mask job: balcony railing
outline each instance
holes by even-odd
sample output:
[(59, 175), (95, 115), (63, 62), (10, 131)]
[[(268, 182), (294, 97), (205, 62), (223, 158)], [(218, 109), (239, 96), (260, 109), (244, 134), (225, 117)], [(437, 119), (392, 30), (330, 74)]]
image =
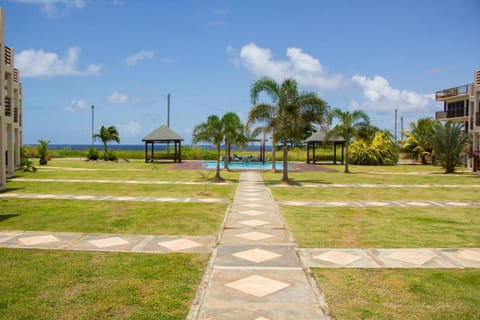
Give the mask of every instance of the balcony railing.
[(5, 47), (5, 64), (9, 65), (13, 65), (13, 58), (12, 49), (8, 47)]
[(12, 105), (11, 98), (9, 97), (5, 97), (5, 116), (11, 116), (12, 114)]
[(442, 111), (438, 111), (440, 112), (436, 112), (435, 115), (435, 119), (437, 120), (441, 120), (447, 118), (447, 113)]
[(18, 123), (19, 114), (18, 109), (19, 108), (14, 108), (13, 119), (15, 123)]
[(16, 83), (20, 82), (19, 81), (19, 70), (15, 68), (14, 67), (13, 80)]
[(462, 85), (462, 86), (446, 89), (439, 91), (436, 92), (436, 100), (443, 99), (459, 95), (468, 94), (469, 88), (468, 90), (469, 85)]
[(480, 112), (476, 112), (476, 118), (475, 125), (478, 127), (480, 127)]
[(475, 71), (475, 83), (476, 85), (480, 85), (480, 70), (476, 70), (478, 71)]

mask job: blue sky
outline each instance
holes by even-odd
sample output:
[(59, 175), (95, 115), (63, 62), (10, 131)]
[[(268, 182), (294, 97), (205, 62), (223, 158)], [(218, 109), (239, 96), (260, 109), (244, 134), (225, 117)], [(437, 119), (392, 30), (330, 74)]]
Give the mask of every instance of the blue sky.
[(39, 139), (51, 140), (55, 144), (89, 144), (91, 140), (91, 105), (95, 105), (95, 132), (102, 125), (115, 125), (120, 130), (121, 144), (142, 144), (141, 139), (154, 129), (167, 122), (167, 93), (171, 94), (171, 127), (189, 143), (193, 127), (212, 114), (222, 115), (230, 111), (237, 112), (245, 122), (250, 106), (249, 91), (252, 83), (262, 76), (269, 76), (279, 81), (291, 77), (297, 80), (302, 90), (315, 92), (333, 107), (352, 110), (360, 108), (369, 114), (374, 125), (394, 131), (394, 109), (398, 109), (398, 125), (400, 129), (400, 116), (404, 116), (404, 127), (420, 117), (431, 116), (443, 106), (433, 99), (434, 91), (473, 82), (473, 71), (480, 68), (480, 43), (477, 38), (480, 0), (445, 0), (284, 1), (278, 0), (252, 1), (54, 0), (0, 0), (0, 6), (5, 10), (6, 44), (15, 49), (15, 66), (19, 68), (23, 84), (24, 144), (34, 144)]

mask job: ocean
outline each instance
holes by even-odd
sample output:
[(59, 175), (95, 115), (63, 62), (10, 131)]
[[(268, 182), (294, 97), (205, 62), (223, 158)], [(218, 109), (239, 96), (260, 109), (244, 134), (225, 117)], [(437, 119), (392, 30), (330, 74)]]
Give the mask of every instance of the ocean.
[[(88, 150), (93, 145), (89, 144), (49, 144), (47, 149), (54, 150), (60, 150), (64, 149), (71, 150)], [(108, 144), (108, 149), (113, 150), (145, 150), (145, 144)], [(246, 147), (246, 151), (259, 151), (261, 147), (257, 144), (253, 145), (249, 145)], [(197, 145), (194, 147), (207, 150), (213, 150), (216, 148), (212, 145)], [(166, 144), (155, 144), (155, 150), (162, 150), (166, 149)], [(94, 147), (99, 150), (103, 150), (103, 144), (95, 144)], [(245, 150), (245, 148), (232, 146), (232, 150)], [(25, 144), (25, 146), (35, 146), (35, 144)], [(267, 146), (267, 152), (271, 150), (271, 146)], [(191, 145), (182, 145), (182, 147), (191, 147)], [(173, 142), (170, 146), (173, 147)], [(221, 149), (223, 150), (224, 145)]]

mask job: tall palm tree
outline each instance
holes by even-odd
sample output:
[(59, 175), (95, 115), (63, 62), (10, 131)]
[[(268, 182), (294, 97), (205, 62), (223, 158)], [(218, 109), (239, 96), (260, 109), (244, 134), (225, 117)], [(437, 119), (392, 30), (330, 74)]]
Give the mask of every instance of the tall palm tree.
[(219, 181), (223, 180), (220, 175), (220, 156), (221, 144), (224, 138), (222, 127), (222, 121), (217, 115), (212, 115), (208, 117), (206, 122), (201, 123), (194, 128), (193, 133), (192, 143), (205, 142), (213, 143), (216, 147), (217, 151), (217, 159), (216, 174), (214, 178), (215, 181)]
[[(268, 77), (264, 77), (253, 83), (251, 89), (251, 100), (254, 105), (249, 114), (249, 121), (265, 121), (267, 128), (272, 129), (272, 146), (274, 150), (277, 134), (283, 144), (283, 169), (282, 181), (288, 182), (288, 140), (291, 138), (297, 138), (303, 133), (298, 128), (304, 128), (307, 123), (323, 123), (328, 107), (326, 102), (319, 98), (312, 92), (299, 92), (297, 82), (293, 79), (286, 79), (280, 84)], [(272, 104), (257, 103), (259, 96), (262, 92), (266, 93), (272, 101)], [(272, 169), (275, 169), (274, 164), (272, 164)]]
[(431, 144), (435, 153), (436, 158), (439, 160), (446, 173), (454, 173), (456, 165), (457, 165), (465, 151), (465, 148), (469, 140), (468, 134), (463, 133), (463, 126), (461, 123), (447, 122), (444, 124), (441, 122), (437, 122), (434, 127), (434, 131), (431, 137)]
[(369, 125), (369, 117), (364, 111), (360, 110), (356, 110), (352, 112), (347, 111), (343, 111), (337, 108), (332, 110), (332, 117), (338, 119), (339, 123), (329, 132), (328, 136), (340, 136), (344, 138), (346, 146), (345, 159), (345, 167), (344, 172), (349, 174), (349, 146), (353, 137), (357, 135), (359, 130), (364, 127)]
[(120, 143), (120, 137), (117, 129), (115, 126), (111, 126), (107, 128), (104, 126), (102, 126), (98, 134), (94, 134), (93, 138), (96, 140), (101, 140), (104, 146), (104, 151), (106, 155), (107, 151), (107, 142), (112, 141), (116, 141), (114, 142)]
[(228, 112), (223, 116), (221, 120), (222, 124), (222, 129), (224, 138), (225, 146), (225, 157), (224, 166), (225, 170), (229, 170), (228, 166), (230, 159), (231, 144), (244, 145), (247, 139), (244, 133), (244, 126), (241, 121), (238, 115), (232, 112)]

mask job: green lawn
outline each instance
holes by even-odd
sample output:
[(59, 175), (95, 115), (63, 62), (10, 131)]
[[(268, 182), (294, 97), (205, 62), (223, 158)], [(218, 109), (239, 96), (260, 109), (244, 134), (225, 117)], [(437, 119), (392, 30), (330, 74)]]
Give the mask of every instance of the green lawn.
[(321, 288), (325, 295), (330, 308), (338, 320), (363, 319), (387, 320), (420, 319), (435, 319), (441, 320), (460, 319), (469, 320), (480, 319), (480, 297), (479, 293), (480, 283), (480, 269), (453, 270), (441, 269), (389, 269), (385, 270), (373, 269), (314, 269), (313, 271)]
[(236, 187), (236, 184), (221, 185), (207, 184), (208, 195), (203, 194), (204, 184), (187, 185), (177, 184), (150, 184), (104, 183), (90, 183), (84, 182), (80, 183), (64, 182), (44, 182), (16, 181), (13, 179), (7, 184), (7, 192), (21, 193), (54, 194), (84, 195), (107, 196), (159, 197), (192, 198), (210, 198), (233, 199)]
[(282, 206), (281, 210), (297, 242), (300, 247), (321, 248), (321, 247), (334, 248), (416, 248), (431, 247), (435, 248), (454, 247), (480, 247), (480, 212), (478, 208), (355, 208), (332, 208), (296, 207)]
[(218, 232), (228, 205), (211, 203), (162, 203), (103, 201), (57, 200), (17, 199), (0, 199), (0, 205), (3, 209), (0, 213), (0, 230), (21, 230), (71, 232), (100, 233), (141, 234), (166, 235), (210, 235), (215, 236)]
[(197, 287), (203, 274), (208, 255), (194, 254), (176, 254), (160, 255), (87, 252), (70, 252), (39, 250), (0, 249), (0, 319), (121, 319), (185, 319)]

